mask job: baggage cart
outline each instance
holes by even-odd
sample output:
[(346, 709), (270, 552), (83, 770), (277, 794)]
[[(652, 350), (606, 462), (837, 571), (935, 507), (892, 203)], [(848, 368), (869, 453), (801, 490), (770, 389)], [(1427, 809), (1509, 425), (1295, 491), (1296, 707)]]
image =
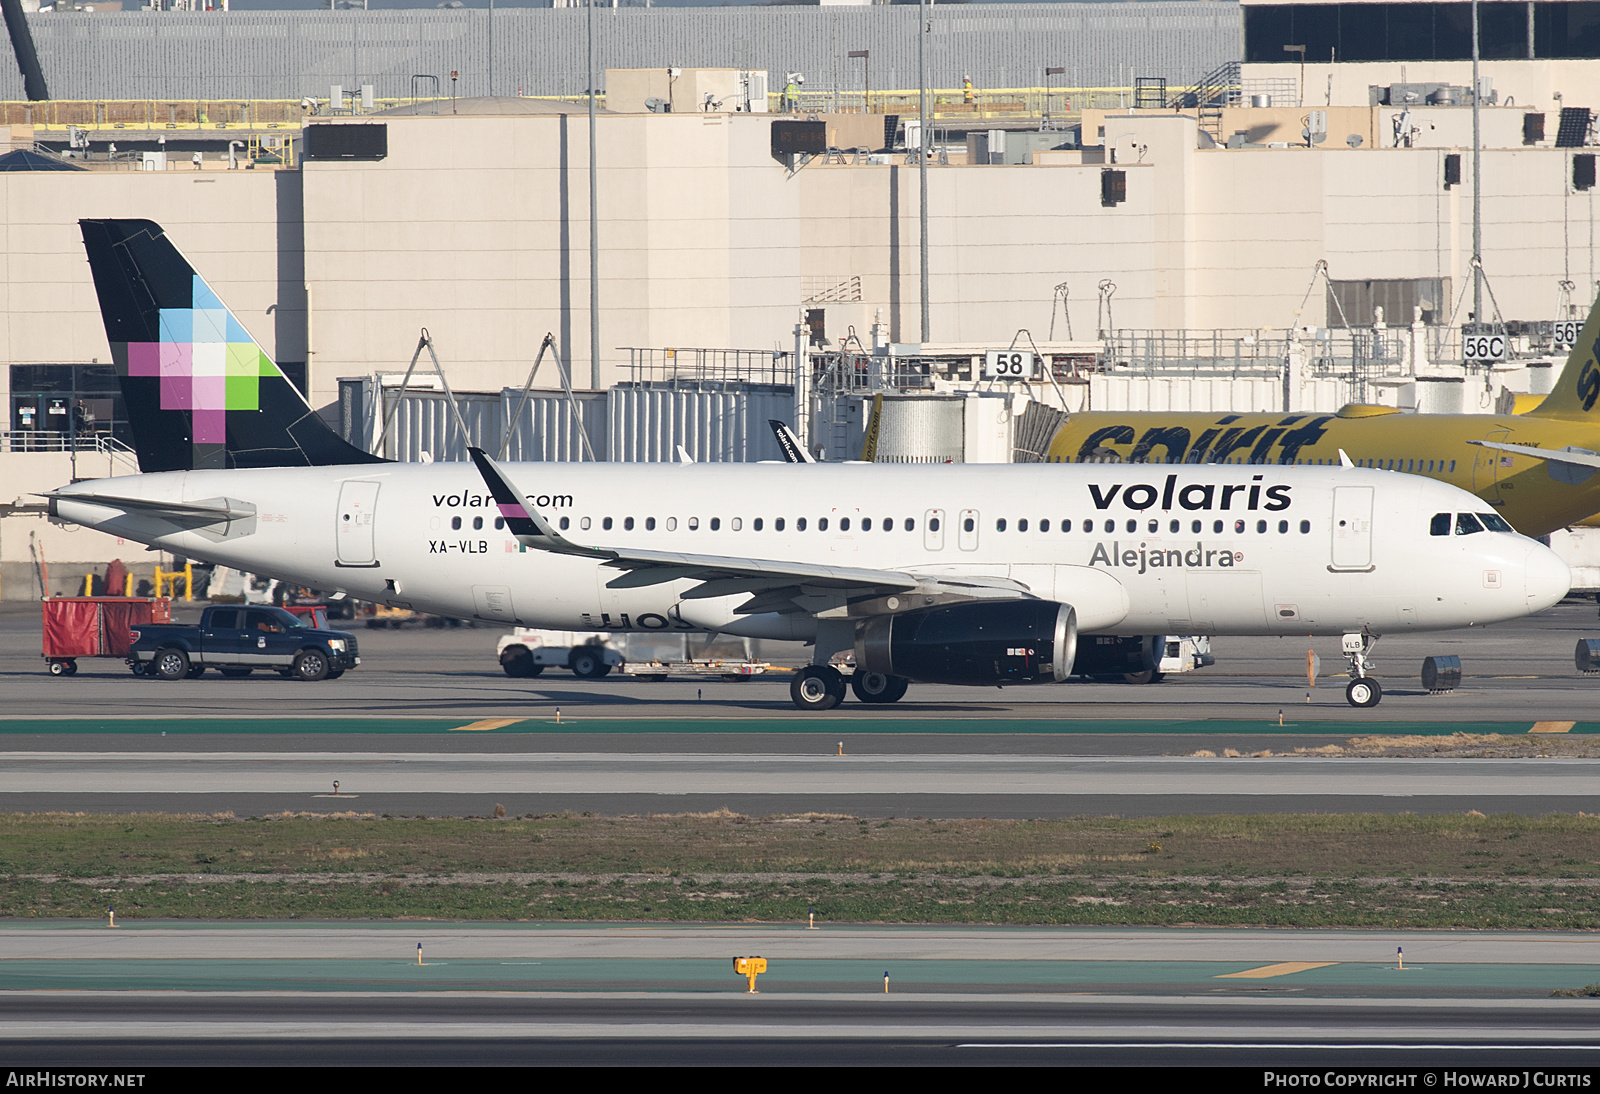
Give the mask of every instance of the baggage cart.
[(89, 657), (127, 657), (131, 643), (129, 631), (140, 624), (171, 623), (170, 598), (86, 597), (56, 597), (42, 600), (42, 655), (52, 676), (74, 675), (77, 671), (77, 659)]

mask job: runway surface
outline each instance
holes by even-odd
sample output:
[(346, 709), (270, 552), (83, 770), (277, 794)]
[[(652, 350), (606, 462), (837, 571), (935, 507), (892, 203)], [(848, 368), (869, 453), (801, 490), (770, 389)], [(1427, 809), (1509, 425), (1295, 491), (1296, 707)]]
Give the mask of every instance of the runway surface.
[[(921, 687), (887, 710), (853, 703), (820, 717), (793, 710), (784, 681), (578, 681), (564, 673), (511, 681), (496, 669), (493, 630), (360, 632), (364, 666), (340, 680), (307, 686), (278, 679), (137, 680), (114, 662), (84, 662), (78, 677), (51, 678), (40, 670), (36, 616), (0, 610), (0, 809), (267, 813), (280, 811), (484, 815), (501, 803), (510, 812), (830, 812), (908, 817), (1308, 811), (1599, 812), (1600, 760), (1424, 760), (1307, 758), (1280, 754), (1375, 733), (1527, 733), (1537, 721), (1563, 721), (1569, 741), (1600, 731), (1593, 700), (1600, 683), (1571, 669), (1573, 641), (1600, 632), (1592, 604), (1568, 604), (1533, 621), (1448, 635), (1386, 638), (1377, 650), (1385, 704), (1361, 711), (1344, 704), (1336, 639), (1221, 639), (1218, 666), (1150, 687), (1099, 684), (1001, 691)], [(0, 924), (0, 1052), (20, 1065), (634, 1063), (1137, 1064), (1593, 1066), (1600, 1057), (1600, 1001), (1549, 997), (1600, 980), (1600, 936), (1257, 931), (919, 930), (547, 925), (75, 924)], [(1415, 670), (1430, 653), (1459, 653), (1468, 677), (1453, 695), (1426, 695)], [(768, 957), (760, 995), (747, 996), (729, 964), (740, 953)], [(1313, 691), (1303, 678), (1306, 648), (1320, 651), (1326, 671)], [(1232, 748), (1240, 758), (1188, 758), (1197, 748)]]
[[(0, 684), (6, 691), (8, 716), (99, 716), (160, 711), (172, 715), (230, 717), (242, 712), (298, 716), (551, 717), (558, 706), (569, 716), (624, 718), (761, 718), (775, 731), (862, 718), (1023, 719), (1062, 723), (1131, 719), (1219, 719), (1266, 723), (1281, 709), (1358, 729), (1369, 721), (1515, 721), (1530, 717), (1581, 720), (1592, 717), (1600, 679), (1577, 674), (1572, 651), (1578, 638), (1600, 636), (1594, 603), (1573, 601), (1523, 621), (1435, 634), (1384, 636), (1374, 654), (1385, 697), (1380, 707), (1361, 711), (1347, 706), (1338, 637), (1217, 638), (1215, 667), (1167, 678), (1161, 685), (1080, 684), (997, 690), (915, 684), (904, 701), (887, 708), (868, 708), (853, 701), (821, 718), (792, 708), (784, 675), (738, 683), (684, 678), (655, 684), (616, 675), (584, 682), (559, 669), (533, 679), (511, 680), (500, 671), (494, 654), (498, 628), (357, 631), (364, 664), (336, 681), (305, 684), (259, 674), (235, 681), (215, 676), (171, 682), (134, 678), (117, 659), (84, 659), (75, 677), (49, 677), (40, 656), (38, 607), (0, 606)], [(1464, 687), (1453, 695), (1428, 695), (1418, 677), (1425, 656), (1454, 653), (1463, 661)], [(1306, 651), (1320, 654), (1322, 673), (1307, 705)], [(175, 605), (177, 619), (197, 617), (200, 605)], [(781, 650), (791, 661), (805, 651), (790, 645)]]
[(265, 813), (281, 810), (483, 814), (499, 803), (514, 813), (586, 810), (611, 813), (678, 812), (725, 806), (759, 814), (805, 811), (853, 812), (858, 815), (1057, 816), (1104, 812), (1143, 815), (1178, 812), (1479, 811), (1535, 813), (1600, 808), (1600, 759), (1418, 759), (1291, 757), (1064, 757), (986, 752), (928, 755), (600, 752), (293, 752), (234, 750), (196, 751), (169, 737), (170, 751), (9, 751), (0, 774), (0, 809), (19, 811), (85, 810)]
[[(746, 927), (695, 928), (421, 924), (362, 925), (34, 924), (0, 926), (0, 1052), (15, 1066), (204, 1063), (315, 1063), (945, 1063), (1224, 1063), (1284, 1066), (1595, 1065), (1600, 1048), (1596, 1001), (1548, 998), (1550, 991), (1600, 975), (1600, 939), (1557, 935), (1320, 932)], [(733, 973), (730, 956), (757, 953), (769, 960), (755, 997)]]

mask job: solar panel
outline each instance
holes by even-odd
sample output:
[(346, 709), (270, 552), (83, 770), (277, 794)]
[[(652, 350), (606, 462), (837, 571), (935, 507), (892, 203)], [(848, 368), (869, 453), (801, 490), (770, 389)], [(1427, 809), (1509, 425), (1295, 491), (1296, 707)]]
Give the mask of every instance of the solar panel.
[(1585, 146), (1592, 112), (1587, 108), (1579, 107), (1562, 107), (1555, 146), (1573, 148)]

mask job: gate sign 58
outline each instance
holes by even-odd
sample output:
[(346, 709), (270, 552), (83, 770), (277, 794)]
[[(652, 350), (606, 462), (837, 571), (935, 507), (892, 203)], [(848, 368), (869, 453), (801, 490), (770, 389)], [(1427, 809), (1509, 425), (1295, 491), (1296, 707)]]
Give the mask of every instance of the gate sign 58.
[(987, 351), (983, 378), (1022, 380), (1031, 379), (1034, 373), (1034, 356), (1033, 352), (1015, 351)]
[(1464, 337), (1463, 341), (1464, 351), (1464, 359), (1468, 361), (1500, 361), (1506, 359), (1507, 339), (1504, 334), (1472, 334)]

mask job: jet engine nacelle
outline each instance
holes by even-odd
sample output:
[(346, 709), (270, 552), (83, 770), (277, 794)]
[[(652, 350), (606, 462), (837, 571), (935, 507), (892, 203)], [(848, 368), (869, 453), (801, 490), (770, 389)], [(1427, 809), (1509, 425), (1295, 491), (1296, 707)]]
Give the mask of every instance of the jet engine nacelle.
[(855, 646), (856, 669), (928, 682), (974, 685), (1051, 683), (1066, 680), (1076, 657), (1077, 627), (1074, 607), (1050, 601), (1020, 600), (1012, 601), (981, 601), (912, 611), (869, 619), (858, 628)]
[(1157, 671), (1164, 652), (1166, 637), (1162, 635), (1127, 636), (1092, 635), (1083, 638), (1077, 645), (1075, 659), (1071, 667), (1071, 674), (1075, 676), (1116, 676)]

